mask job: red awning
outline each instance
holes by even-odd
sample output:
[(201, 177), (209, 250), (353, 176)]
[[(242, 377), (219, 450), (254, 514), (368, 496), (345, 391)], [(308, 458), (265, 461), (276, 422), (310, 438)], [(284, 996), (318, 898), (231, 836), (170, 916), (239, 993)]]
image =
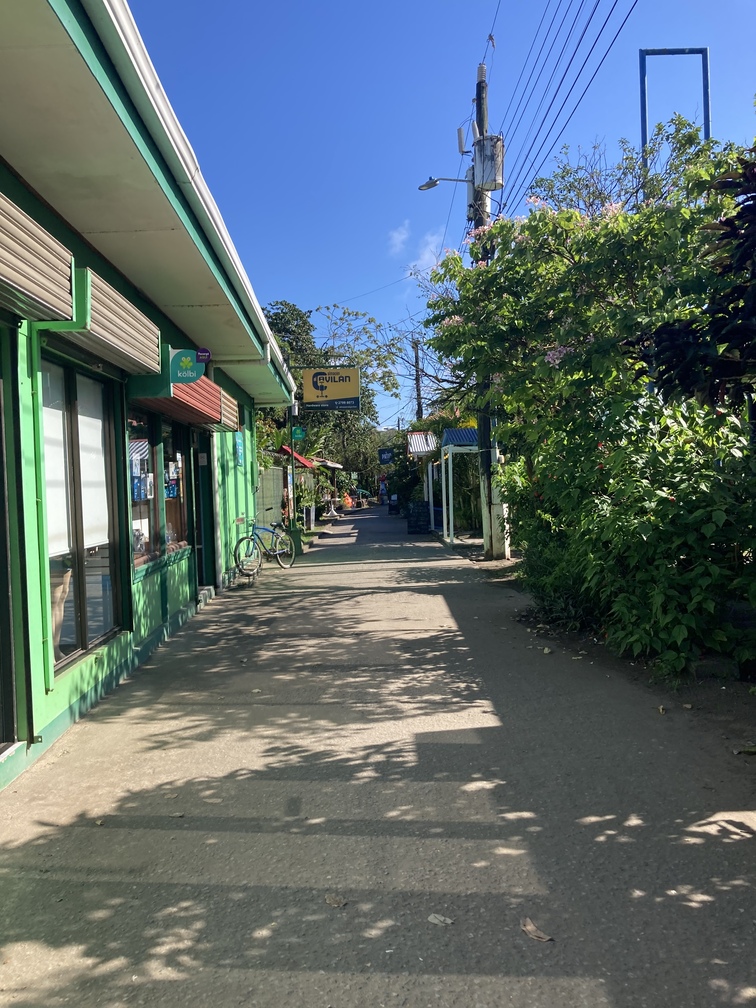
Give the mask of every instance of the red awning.
[(239, 422), (238, 406), (235, 400), (217, 385), (203, 375), (196, 382), (185, 384), (174, 384), (170, 386), (170, 395), (147, 397), (136, 397), (132, 401), (146, 408), (191, 425), (207, 427), (220, 430), (237, 430)]
[[(314, 463), (301, 456), (297, 452), (293, 452), (294, 458), (298, 464), (310, 469), (314, 468)], [(285, 445), (282, 445), (278, 452), (291, 456), (292, 455), (292, 451), (290, 447)]]

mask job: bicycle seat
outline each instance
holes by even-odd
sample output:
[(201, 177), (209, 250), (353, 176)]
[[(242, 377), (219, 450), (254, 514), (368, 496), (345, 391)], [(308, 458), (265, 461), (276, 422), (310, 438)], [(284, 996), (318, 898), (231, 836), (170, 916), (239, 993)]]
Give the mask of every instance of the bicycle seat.
[(284, 529), (284, 527), (283, 523), (274, 521), (275, 522), (271, 522), (271, 528), (276, 529)]

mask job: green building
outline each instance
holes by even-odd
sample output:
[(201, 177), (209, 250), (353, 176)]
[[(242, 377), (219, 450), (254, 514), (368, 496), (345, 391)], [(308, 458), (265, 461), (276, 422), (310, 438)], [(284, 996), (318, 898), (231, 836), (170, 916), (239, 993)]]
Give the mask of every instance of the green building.
[(233, 545), (253, 512), (256, 475), (255, 408), (290, 403), (294, 385), (195, 159), (159, 82), (123, 0), (5, 0), (0, 6), (0, 80), (5, 98), (0, 105), (0, 461), (4, 482), (0, 515), (0, 787), (15, 777), (75, 720), (233, 578)]

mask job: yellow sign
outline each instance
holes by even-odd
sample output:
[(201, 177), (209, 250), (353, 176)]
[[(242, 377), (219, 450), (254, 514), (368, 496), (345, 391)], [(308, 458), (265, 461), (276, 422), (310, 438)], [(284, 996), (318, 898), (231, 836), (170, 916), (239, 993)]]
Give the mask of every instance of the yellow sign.
[(322, 369), (303, 369), (303, 404), (305, 409), (322, 410), (360, 410), (360, 376), (358, 368), (320, 368)]

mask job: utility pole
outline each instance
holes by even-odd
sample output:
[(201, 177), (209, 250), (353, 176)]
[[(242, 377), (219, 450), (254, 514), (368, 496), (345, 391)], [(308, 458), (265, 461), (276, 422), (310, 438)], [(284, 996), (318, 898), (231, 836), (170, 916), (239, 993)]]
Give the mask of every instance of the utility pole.
[(419, 344), (419, 340), (416, 336), (412, 341), (414, 357), (414, 372), (416, 405), (416, 419), (420, 421), (423, 417), (423, 408), (421, 384), (420, 369)]
[[(490, 192), (503, 189), (503, 171), (504, 145), (502, 136), (489, 134), (487, 82), (486, 66), (482, 63), (478, 66), (476, 90), (476, 115), (473, 124), (473, 164), (467, 169), (464, 178), (431, 177), (417, 188), (423, 191), (434, 188), (442, 181), (467, 183), (467, 220), (473, 223), (474, 230), (490, 225)], [(491, 443), (490, 374), (476, 375), (476, 389), (480, 403), (478, 413), (478, 445), (482, 520), (485, 555), (486, 559), (509, 558), (509, 543), (503, 524), (505, 509), (492, 482), (493, 448)], [(464, 147), (464, 131), (460, 128), (458, 132), (458, 143), (460, 155), (470, 154)], [(484, 258), (488, 258), (485, 239), (480, 242)]]
[[(492, 484), (492, 462), (493, 448), (491, 440), (490, 375), (479, 377), (478, 388), (481, 404), (478, 414), (478, 440), (481, 498), (481, 512), (485, 560), (499, 559), (509, 555), (508, 545), (502, 525), (503, 509), (497, 490)], [(475, 159), (473, 213), (473, 224), (476, 229), (490, 225), (490, 192), (485, 186), (492, 184), (482, 164), (488, 155), (486, 145), (489, 135), (486, 65), (481, 63), (478, 67), (476, 90), (476, 138), (474, 143)]]

